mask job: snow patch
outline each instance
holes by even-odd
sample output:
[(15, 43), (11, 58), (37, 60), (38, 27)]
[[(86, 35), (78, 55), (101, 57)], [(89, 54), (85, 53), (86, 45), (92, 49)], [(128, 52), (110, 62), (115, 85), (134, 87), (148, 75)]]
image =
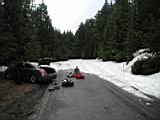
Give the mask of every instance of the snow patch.
[(0, 72), (4, 72), (8, 67), (6, 66), (0, 66)]
[(136, 57), (144, 53), (147, 53), (151, 50), (147, 48), (145, 49), (141, 49), (137, 51), (134, 53), (133, 54), (134, 57)]
[(134, 58), (133, 59), (133, 60), (129, 62), (125, 69), (125, 71), (126, 71), (130, 72), (131, 70), (132, 65), (137, 61), (139, 61), (147, 59), (150, 57), (155, 56), (153, 54), (149, 53), (146, 52), (150, 50), (148, 49), (142, 49), (140, 50), (136, 51), (138, 52), (133, 53)]
[(134, 59), (127, 65), (126, 66), (126, 62), (121, 63), (109, 62), (104, 62), (100, 60), (96, 59), (97, 60), (84, 60), (80, 59), (76, 60), (70, 60), (62, 62), (56, 62), (49, 64), (57, 70), (62, 70), (73, 69), (77, 66), (79, 67), (82, 72), (94, 74), (99, 76), (99, 77), (109, 81), (123, 89), (141, 98), (143, 98), (149, 100), (153, 100), (147, 96), (146, 95), (146, 94), (160, 98), (160, 73), (159, 73), (152, 75), (147, 76), (137, 75), (132, 75), (130, 71), (131, 67), (135, 61), (139, 58), (144, 56), (146, 54), (141, 54)]

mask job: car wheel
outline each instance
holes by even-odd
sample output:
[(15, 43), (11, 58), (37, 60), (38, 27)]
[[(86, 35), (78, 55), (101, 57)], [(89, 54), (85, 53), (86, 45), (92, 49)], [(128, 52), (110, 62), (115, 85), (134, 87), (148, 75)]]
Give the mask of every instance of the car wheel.
[(32, 83), (36, 83), (36, 76), (34, 75), (33, 74), (30, 78), (30, 82)]
[(72, 81), (71, 86), (74, 86), (74, 82), (73, 83)]

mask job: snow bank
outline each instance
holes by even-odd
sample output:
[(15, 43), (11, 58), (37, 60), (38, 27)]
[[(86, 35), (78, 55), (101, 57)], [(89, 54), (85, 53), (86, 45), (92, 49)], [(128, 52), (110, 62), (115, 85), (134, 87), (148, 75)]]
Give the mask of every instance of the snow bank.
[(0, 72), (4, 72), (7, 68), (6, 66), (0, 66)]
[(51, 66), (58, 70), (62, 69), (63, 70), (70, 69), (74, 69), (77, 65), (80, 69), (80, 70), (86, 73), (89, 73), (97, 75), (102, 78), (109, 81), (127, 91), (139, 97), (149, 100), (151, 100), (152, 99), (145, 95), (146, 94), (154, 96), (158, 98), (160, 98), (160, 73), (148, 76), (136, 75), (131, 74), (130, 69), (130, 68), (134, 61), (133, 61), (127, 65), (126, 65), (125, 61), (124, 63), (106, 62), (103, 62), (99, 60), (85, 60), (80, 59), (76, 60), (70, 60), (68, 61), (51, 63)]
[(131, 71), (131, 66), (137, 61), (148, 59), (150, 57), (154, 55), (147, 53), (142, 53), (142, 54), (135, 56), (135, 58), (131, 61), (130, 61), (126, 67), (127, 72), (128, 71)]
[(147, 53), (151, 50), (147, 48), (145, 49), (141, 49), (137, 51), (134, 53), (133, 54), (134, 57), (136, 57), (144, 53)]
[(130, 61), (126, 67), (125, 71), (126, 70), (127, 71), (131, 71), (131, 67), (135, 62), (139, 60), (143, 60), (148, 59), (148, 58), (153, 56), (153, 54), (149, 53), (148, 54), (149, 49), (141, 49), (139, 50), (134, 53), (133, 54), (134, 57), (132, 61)]

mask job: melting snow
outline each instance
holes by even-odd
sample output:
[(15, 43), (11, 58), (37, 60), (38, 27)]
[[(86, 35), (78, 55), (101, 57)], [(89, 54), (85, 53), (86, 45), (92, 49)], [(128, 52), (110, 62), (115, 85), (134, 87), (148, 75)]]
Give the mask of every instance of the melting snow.
[[(60, 62), (51, 63), (51, 66), (55, 68), (56, 70), (60, 70), (73, 69), (77, 66), (79, 67), (82, 72), (94, 74), (99, 76), (99, 77), (109, 81), (127, 91), (141, 98), (143, 98), (149, 100), (153, 100), (147, 96), (146, 95), (146, 94), (154, 96), (158, 98), (160, 98), (160, 73), (148, 76), (136, 75), (131, 74), (130, 70), (131, 66), (135, 60), (134, 60), (130, 63), (127, 66), (125, 62), (123, 63), (107, 62), (103, 62), (100, 60), (85, 60), (79, 59), (77, 60), (72, 60)], [(136, 59), (138, 59), (137, 57)]]

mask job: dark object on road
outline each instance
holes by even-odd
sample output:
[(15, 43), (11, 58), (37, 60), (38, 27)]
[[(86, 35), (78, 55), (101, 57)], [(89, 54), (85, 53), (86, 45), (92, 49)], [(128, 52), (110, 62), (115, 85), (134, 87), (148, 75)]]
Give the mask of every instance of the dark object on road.
[(74, 77), (77, 79), (84, 79), (85, 78), (83, 74), (81, 73), (75, 73), (71, 76)]
[(73, 76), (72, 72), (70, 72), (67, 76), (67, 78), (72, 78)]
[(74, 73), (71, 75), (69, 76), (74, 77), (77, 79), (84, 79), (84, 75), (81, 74), (83, 73), (81, 73), (79, 68), (78, 67), (77, 65), (75, 69), (74, 68)]
[(49, 85), (48, 91), (53, 91), (57, 89), (60, 89), (60, 86), (58, 85), (51, 85), (50, 87)]
[(47, 83), (52, 82), (52, 79), (55, 79), (57, 77), (57, 73), (56, 73), (55, 69), (48, 66), (40, 66), (34, 65), (28, 62), (20, 62), (12, 66), (5, 70), (5, 77), (8, 79), (14, 79), (16, 81), (28, 81), (33, 83), (40, 82)]
[(74, 74), (70, 73), (68, 73), (70, 74), (66, 76), (69, 78), (73, 78), (73, 77), (77, 79), (84, 79), (85, 77), (82, 73), (78, 72), (79, 73), (72, 73)]
[(71, 79), (67, 78), (63, 80), (62, 81), (62, 85), (63, 87), (67, 87), (74, 86), (74, 83)]
[(55, 62), (57, 60), (54, 58), (42, 58), (40, 59), (39, 60), (39, 64), (37, 65), (50, 65), (51, 62)]

